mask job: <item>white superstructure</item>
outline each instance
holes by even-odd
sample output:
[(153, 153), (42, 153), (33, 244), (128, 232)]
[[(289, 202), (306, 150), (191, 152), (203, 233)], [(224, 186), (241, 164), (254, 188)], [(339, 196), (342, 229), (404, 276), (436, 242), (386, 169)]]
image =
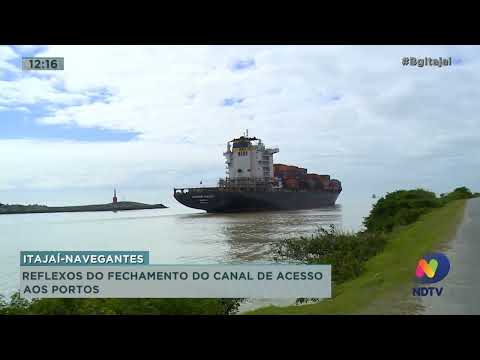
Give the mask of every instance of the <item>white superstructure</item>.
[(231, 181), (240, 181), (245, 180), (251, 182), (271, 182), (273, 175), (273, 154), (280, 152), (278, 148), (266, 148), (260, 139), (248, 137), (248, 132), (247, 135), (227, 142), (227, 150), (224, 154), (226, 161), (226, 166), (227, 178)]

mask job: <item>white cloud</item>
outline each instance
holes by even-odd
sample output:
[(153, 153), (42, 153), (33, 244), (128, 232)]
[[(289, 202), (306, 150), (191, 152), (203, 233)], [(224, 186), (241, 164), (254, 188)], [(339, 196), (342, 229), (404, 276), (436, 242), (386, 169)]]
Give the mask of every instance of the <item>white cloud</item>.
[(0, 106), (0, 111), (18, 111), (20, 112), (31, 113), (30, 109), (26, 108), (28, 107), (22, 106), (14, 107)]
[[(99, 186), (119, 181), (170, 186), (204, 173), (212, 178), (223, 173), (222, 151), (225, 142), (248, 128), (251, 134), (261, 137), (268, 144), (280, 146), (279, 161), (306, 165), (313, 171), (331, 173), (345, 182), (346, 192), (381, 185), (390, 190), (401, 182), (411, 186), (423, 185), (439, 188), (466, 182), (472, 186), (480, 177), (463, 169), (479, 165), (480, 150), (472, 144), (480, 141), (480, 125), (475, 116), (480, 112), (478, 84), (480, 80), (478, 47), (440, 46), (129, 46), (50, 46), (38, 56), (65, 56), (65, 71), (42, 76), (25, 76), (16, 81), (0, 81), (0, 106), (33, 104), (48, 101), (50, 113), (37, 120), (45, 124), (66, 124), (141, 132), (140, 139), (130, 143), (94, 143), (34, 142), (14, 143), (4, 140), (0, 144), (3, 150), (23, 148), (14, 158), (25, 165), (35, 156), (36, 171), (27, 170), (1, 158), (0, 165), (9, 170), (1, 178), (4, 186), (18, 183), (36, 187), (72, 185)], [(462, 59), (461, 65), (441, 68), (418, 68), (401, 66), (403, 56), (451, 56)], [(253, 58), (255, 67), (236, 72), (231, 70), (233, 62)], [(219, 106), (225, 98), (243, 98), (243, 102), (231, 107)], [(103, 90), (109, 91), (108, 101), (100, 99), (88, 101)], [(187, 136), (192, 145), (182, 144)], [(429, 174), (443, 174), (432, 179)]]
[(15, 46), (15, 50), (16, 50), (22, 53), (32, 53), (30, 52), (41, 50), (46, 48), (48, 46), (44, 45), (17, 45), (19, 46)]
[(51, 79), (42, 79), (30, 76), (28, 77), (22, 77), (14, 81), (4, 81), (0, 80), (0, 104), (9, 106), (22, 104), (23, 105), (27, 104), (30, 105), (42, 102), (50, 102), (56, 104), (72, 104), (81, 101), (86, 101), (87, 97), (83, 95), (74, 93), (67, 93), (56, 89), (57, 80), (53, 78)]
[[(211, 154), (221, 150), (217, 147), (200, 149), (195, 149), (196, 146), (179, 144), (175, 146), (175, 153), (172, 154), (171, 145), (145, 141), (134, 141), (126, 143), (105, 142), (94, 143), (66, 141), (11, 140), (0, 140), (0, 167), (2, 171), (0, 178), (0, 189), (8, 189), (13, 186), (52, 189), (64, 187), (85, 187), (110, 186), (114, 184), (124, 184), (140, 186), (157, 186), (170, 187), (171, 183), (169, 176), (173, 175), (180, 179), (191, 170), (202, 172), (219, 166)], [(188, 156), (194, 152), (196, 157)], [(172, 161), (172, 156), (176, 157), (176, 161)]]
[(10, 60), (15, 58), (18, 57), (18, 56), (12, 48), (8, 46), (0, 46), (0, 60)]
[(6, 46), (0, 46), (0, 76), (3, 72), (7, 71), (18, 72), (18, 68), (8, 62), (10, 61), (17, 58), (18, 56), (10, 47)]

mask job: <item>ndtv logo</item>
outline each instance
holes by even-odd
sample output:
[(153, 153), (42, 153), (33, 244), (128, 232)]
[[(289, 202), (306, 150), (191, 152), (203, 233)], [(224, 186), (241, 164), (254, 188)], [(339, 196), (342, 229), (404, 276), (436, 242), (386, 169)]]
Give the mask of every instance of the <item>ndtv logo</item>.
[[(450, 263), (447, 257), (441, 253), (432, 253), (426, 255), (418, 261), (415, 274), (416, 276), (416, 281), (423, 284), (431, 284), (436, 283), (444, 279), (448, 275), (450, 268)], [(441, 296), (444, 287), (436, 288), (438, 287), (415, 287), (413, 290), (413, 296)]]
[(413, 288), (413, 296), (435, 296), (433, 295), (439, 296), (441, 295), (443, 291), (443, 287), (439, 288), (433, 287), (420, 287), (418, 288)]
[(428, 264), (425, 259), (421, 259), (418, 264), (417, 266), (416, 273), (416, 277), (419, 278), (426, 276), (431, 279), (432, 278), (434, 278), (436, 271), (438, 267), (438, 261), (435, 259), (431, 259)]

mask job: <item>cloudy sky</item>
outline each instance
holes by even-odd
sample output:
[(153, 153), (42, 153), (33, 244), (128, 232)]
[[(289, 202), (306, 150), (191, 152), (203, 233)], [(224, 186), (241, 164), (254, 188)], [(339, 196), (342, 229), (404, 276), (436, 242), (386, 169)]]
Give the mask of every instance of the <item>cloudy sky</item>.
[[(311, 172), (330, 174), (343, 182), (344, 197), (362, 194), (383, 193), (401, 188), (424, 187), (440, 193), (462, 185), (480, 191), (480, 65), (480, 48), (475, 46), (113, 46), (0, 46), (0, 203), (48, 201), (52, 193), (58, 196), (49, 202), (57, 204), (63, 199), (80, 203), (99, 202), (97, 196), (116, 186), (126, 193), (144, 192), (143, 198), (129, 199), (138, 201), (163, 200), (159, 194), (168, 193), (175, 186), (197, 185), (201, 181), (212, 184), (225, 172), (223, 153), (227, 141), (249, 129), (249, 134), (262, 138), (265, 144), (281, 148), (275, 161), (307, 167)], [(21, 56), (52, 56), (65, 58), (65, 70), (56, 72), (21, 72)], [(427, 57), (451, 57), (454, 64), (448, 68), (401, 66), (404, 56)]]

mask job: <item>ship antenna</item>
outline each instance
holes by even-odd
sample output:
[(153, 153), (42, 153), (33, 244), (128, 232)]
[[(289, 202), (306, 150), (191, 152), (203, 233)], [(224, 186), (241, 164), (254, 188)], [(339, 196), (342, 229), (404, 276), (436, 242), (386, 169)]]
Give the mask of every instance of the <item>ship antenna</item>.
[(246, 129), (246, 137), (248, 137), (248, 129)]

